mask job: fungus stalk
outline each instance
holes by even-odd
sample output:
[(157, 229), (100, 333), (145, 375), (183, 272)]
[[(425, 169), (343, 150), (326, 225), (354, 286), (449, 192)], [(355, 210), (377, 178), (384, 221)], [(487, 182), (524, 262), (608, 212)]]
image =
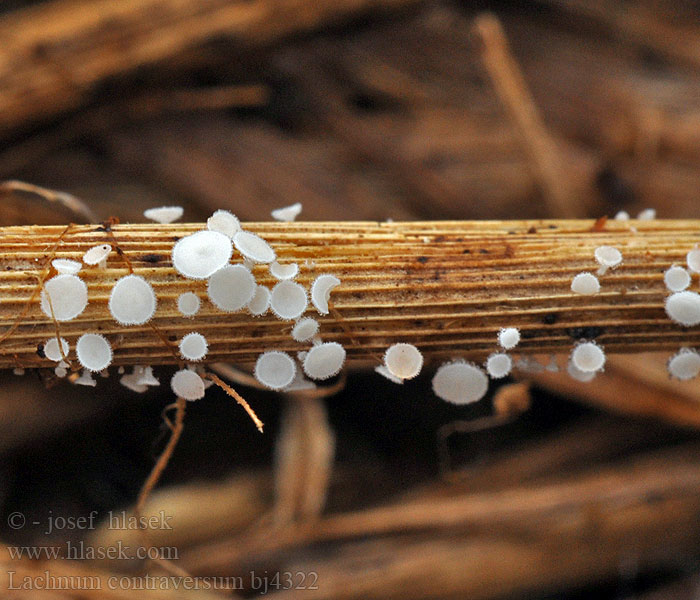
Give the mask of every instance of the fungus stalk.
[[(312, 317), (320, 322), (323, 342), (342, 344), (350, 363), (380, 364), (386, 348), (396, 343), (414, 344), (428, 361), (463, 357), (481, 364), (496, 350), (496, 335), (503, 328), (518, 328), (521, 336), (517, 354), (556, 353), (568, 355), (574, 343), (595, 333), (594, 341), (611, 353), (700, 347), (700, 329), (677, 296), (670, 300), (663, 274), (674, 264), (685, 264), (687, 254), (700, 240), (700, 221), (608, 221), (599, 232), (591, 220), (548, 221), (379, 223), (324, 223), (286, 222), (246, 224), (246, 228), (268, 242), (282, 264), (298, 263), (300, 271), (294, 280), (308, 290), (320, 275), (331, 274), (341, 282), (330, 293), (330, 313), (320, 315), (310, 303), (299, 318)], [(73, 347), (82, 334), (99, 331), (113, 347), (112, 365), (176, 364), (181, 357), (156, 339), (155, 328), (174, 341), (196, 330), (208, 341), (207, 363), (223, 361), (252, 366), (265, 351), (274, 350), (295, 355), (310, 348), (290, 335), (295, 323), (281, 321), (271, 312), (254, 318), (245, 307), (255, 286), (236, 303), (236, 312), (222, 313), (207, 296), (207, 273), (183, 278), (172, 266), (173, 245), (202, 229), (203, 224), (151, 224), (98, 226), (94, 225), (4, 227), (0, 232), (0, 368), (56, 367), (38, 348), (59, 334)], [(105, 268), (85, 267), (76, 275), (58, 274), (52, 262), (55, 258), (79, 261), (88, 249), (104, 244), (111, 244), (117, 254), (127, 256), (135, 274), (150, 284), (157, 301), (155, 313), (147, 324), (120, 325), (109, 311), (110, 293), (116, 282), (130, 274), (123, 261), (111, 258)], [(82, 285), (76, 285), (76, 297), (56, 294), (57, 298), (76, 300), (78, 317), (70, 320), (53, 319), (42, 310), (42, 290), (56, 277), (79, 277), (87, 288), (87, 305), (82, 296)], [(578, 273), (595, 269), (594, 250), (603, 245), (619, 248), (625, 262), (607, 272), (598, 293), (589, 296), (571, 292), (571, 282)], [(280, 283), (262, 263), (252, 267), (257, 283), (272, 289)], [(202, 298), (199, 311), (179, 312), (178, 301), (186, 293)], [(220, 256), (207, 253), (205, 258), (227, 263), (228, 249)], [(697, 295), (698, 283), (695, 274), (687, 294)], [(242, 294), (240, 281), (232, 289)]]

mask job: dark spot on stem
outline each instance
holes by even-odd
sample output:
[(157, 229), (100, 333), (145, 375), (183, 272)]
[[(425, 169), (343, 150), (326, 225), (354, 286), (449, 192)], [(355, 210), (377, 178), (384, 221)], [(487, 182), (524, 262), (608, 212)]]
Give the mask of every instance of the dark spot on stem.
[(161, 255), (157, 254), (147, 254), (141, 257), (142, 261), (154, 264), (159, 262), (165, 258)]
[(422, 264), (424, 264), (429, 261), (429, 257), (425, 256), (421, 256), (417, 258), (417, 261)]
[(527, 231), (528, 234), (536, 234), (537, 232), (537, 230), (535, 226), (531, 226)]
[(40, 342), (37, 346), (37, 351), (36, 349), (37, 355), (41, 358), (46, 358), (46, 356), (44, 350), (44, 344)]
[(548, 313), (542, 318), (542, 322), (545, 324), (550, 325), (555, 324), (558, 319), (558, 315), (555, 313)]
[(594, 339), (604, 333), (604, 329), (600, 327), (596, 326), (588, 326), (584, 327), (575, 327), (567, 329), (567, 334), (572, 338), (577, 340), (580, 339)]

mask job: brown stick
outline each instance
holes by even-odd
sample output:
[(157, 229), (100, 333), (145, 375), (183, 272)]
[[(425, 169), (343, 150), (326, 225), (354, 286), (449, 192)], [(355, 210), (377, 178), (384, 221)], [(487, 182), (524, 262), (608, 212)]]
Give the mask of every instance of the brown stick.
[(329, 22), (335, 22), (366, 11), (389, 9), (416, 3), (418, 0), (338, 0), (326, 3), (292, 0), (257, 0), (243, 3), (231, 0), (214, 0), (204, 3), (194, 0), (166, 0), (155, 3), (151, 0), (98, 1), (74, 0), (55, 0), (39, 6), (7, 13), (0, 20), (0, 38), (4, 41), (0, 50), (0, 136), (39, 118), (46, 119), (80, 106), (89, 99), (95, 87), (101, 82), (140, 67), (168, 59), (218, 36), (230, 36), (240, 43), (254, 45), (267, 44), (296, 32), (310, 30)]
[(483, 14), (476, 19), (475, 28), (479, 35), (482, 43), (482, 60), (501, 100), (519, 130), (539, 181), (549, 206), (549, 214), (570, 217), (577, 216), (575, 208), (575, 199), (570, 188), (569, 180), (559, 158), (560, 154), (553, 139), (549, 134), (517, 63), (509, 49), (505, 33), (497, 17), (490, 14)]
[[(320, 319), (323, 340), (343, 342), (352, 360), (366, 360), (373, 353), (380, 356), (389, 344), (401, 341), (415, 344), (430, 357), (483, 357), (496, 349), (496, 332), (503, 326), (520, 327), (523, 339), (517, 349), (524, 353), (568, 352), (576, 340), (593, 337), (609, 351), (625, 353), (700, 345), (700, 329), (681, 327), (670, 321), (663, 308), (668, 293), (663, 282), (663, 271), (673, 263), (684, 263), (686, 254), (700, 238), (699, 221), (655, 221), (627, 223), (608, 221), (601, 231), (592, 231), (593, 221), (552, 221), (376, 223), (249, 223), (245, 227), (264, 236), (276, 249), (281, 262), (300, 262), (299, 282), (307, 287), (320, 273), (333, 273), (343, 281), (330, 297), (343, 325), (333, 315), (319, 317), (311, 306), (307, 313)], [(129, 256), (135, 272), (152, 282), (160, 304), (152, 323), (172, 341), (195, 329), (207, 337), (210, 349), (208, 361), (252, 362), (260, 352), (273, 348), (293, 352), (307, 348), (291, 339), (291, 324), (269, 316), (254, 318), (247, 313), (221, 313), (206, 298), (206, 282), (189, 280), (174, 273), (169, 256), (175, 240), (202, 228), (202, 224), (154, 225), (112, 225), (120, 250)], [(47, 367), (53, 365), (37, 353), (37, 346), (55, 334), (53, 322), (40, 311), (36, 277), (65, 227), (0, 227), (0, 367)], [(79, 334), (98, 330), (109, 338), (115, 350), (114, 364), (161, 364), (177, 362), (148, 326), (120, 327), (111, 317), (107, 305), (112, 285), (128, 272), (116, 252), (110, 256), (107, 268), (85, 267), (79, 274), (89, 287), (89, 307), (75, 320), (61, 323), (61, 334), (73, 346)], [(601, 293), (591, 296), (576, 295), (569, 288), (576, 273), (595, 270), (594, 249), (604, 243), (620, 248), (625, 263), (601, 277)], [(89, 247), (111, 241), (103, 227), (78, 225), (65, 234), (54, 255), (78, 260)], [(178, 295), (191, 289), (203, 298), (202, 308), (194, 319), (184, 318), (175, 308)], [(272, 287), (275, 281), (263, 265), (253, 269), (259, 282)]]

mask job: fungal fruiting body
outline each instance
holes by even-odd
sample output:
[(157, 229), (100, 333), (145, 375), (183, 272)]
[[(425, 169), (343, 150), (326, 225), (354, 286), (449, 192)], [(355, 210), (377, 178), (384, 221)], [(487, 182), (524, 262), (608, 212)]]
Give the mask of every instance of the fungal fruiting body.
[(76, 353), (79, 363), (86, 369), (93, 372), (98, 372), (108, 367), (112, 361), (112, 350), (108, 341), (103, 335), (94, 333), (86, 333), (79, 338), (76, 344)]
[(188, 369), (183, 369), (176, 372), (171, 379), (171, 388), (175, 394), (179, 397), (189, 401), (193, 401), (203, 398), (205, 394), (205, 387), (203, 379), (195, 371)]
[(278, 351), (268, 351), (259, 356), (255, 366), (254, 373), (255, 377), (260, 383), (269, 388), (275, 390), (280, 390), (290, 385), (293, 381), (297, 371), (295, 362), (287, 353)]
[(201, 302), (199, 297), (194, 292), (185, 292), (178, 297), (177, 303), (179, 312), (185, 316), (190, 317), (196, 315), (200, 308)]
[(573, 365), (582, 372), (596, 372), (602, 370), (606, 360), (604, 350), (594, 342), (581, 342), (575, 346), (571, 354), (570, 360)]
[(314, 306), (320, 314), (325, 315), (329, 314), (329, 308), (328, 304), (331, 291), (340, 284), (340, 280), (333, 275), (327, 274), (322, 274), (317, 277), (313, 283), (311, 289), (311, 299)]
[(248, 311), (254, 316), (261, 316), (270, 308), (271, 294), (268, 288), (262, 285), (257, 285), (255, 291), (254, 295), (247, 305)]
[(240, 264), (234, 265), (229, 264), (215, 272), (209, 279), (207, 289), (208, 297), (216, 307), (225, 312), (235, 312), (245, 307), (254, 297), (256, 290), (255, 280), (250, 271)]
[(500, 330), (498, 334), (498, 339), (499, 345), (503, 348), (507, 350), (512, 349), (517, 346), (520, 340), (520, 333), (519, 329), (512, 327), (507, 327)]
[(237, 232), (241, 231), (241, 227), (239, 219), (229, 211), (225, 210), (216, 210), (207, 221), (207, 226), (208, 230), (221, 233), (232, 239)]
[(700, 273), (700, 248), (694, 248), (687, 253), (686, 258), (687, 263), (689, 270), (695, 273)]
[(571, 286), (571, 290), (575, 293), (583, 295), (592, 295), (598, 293), (600, 290), (600, 285), (596, 276), (591, 273), (585, 272), (576, 275), (572, 281)]
[(596, 248), (594, 252), (594, 256), (596, 260), (600, 265), (598, 272), (598, 275), (604, 275), (609, 268), (614, 268), (621, 264), (623, 258), (621, 252), (615, 247), (603, 245)]
[(183, 359), (190, 361), (198, 361), (203, 359), (206, 355), (208, 350), (208, 346), (206, 338), (198, 332), (193, 332), (184, 336), (181, 340), (179, 346), (180, 353)]
[(385, 365), (380, 365), (375, 367), (375, 372), (376, 372), (394, 383), (399, 384), (403, 384), (404, 380), (392, 374), (389, 370)]
[(277, 279), (280, 280), (294, 279), (297, 275), (299, 271), (298, 263), (292, 263), (284, 265), (275, 260), (269, 266), (270, 274)]
[(668, 370), (670, 375), (675, 378), (681, 380), (689, 380), (697, 377), (700, 372), (700, 356), (696, 350), (687, 348), (682, 348), (668, 361)]
[(105, 244), (95, 246), (86, 251), (83, 257), (83, 262), (88, 265), (94, 266), (95, 265), (105, 266), (107, 258), (112, 249), (111, 245)]
[(695, 292), (686, 291), (672, 293), (667, 299), (665, 305), (665, 310), (670, 319), (683, 326), (690, 327), (700, 324), (700, 295)]
[(69, 351), (69, 344), (62, 336), (60, 339), (60, 349), (58, 341), (56, 337), (52, 337), (45, 342), (43, 348), (44, 355), (51, 361), (58, 362), (68, 355)]
[(483, 398), (488, 389), (488, 377), (480, 368), (473, 364), (460, 360), (446, 363), (439, 367), (432, 380), (432, 387), (436, 396), (450, 403), (461, 405), (475, 402)]
[(285, 207), (277, 209), (271, 211), (271, 215), (275, 220), (285, 222), (293, 222), (296, 218), (302, 211), (302, 203), (295, 203), (295, 204)]
[(179, 206), (162, 206), (164, 207), (159, 207), (147, 209), (143, 213), (146, 218), (162, 224), (169, 224), (181, 218), (184, 212), (183, 208)]
[(656, 217), (656, 210), (652, 208), (648, 208), (643, 210), (637, 215), (637, 219), (643, 221), (654, 220)]
[(308, 377), (315, 380), (324, 380), (337, 375), (340, 371), (345, 361), (346, 355), (345, 349), (338, 342), (327, 342), (313, 346), (307, 353), (303, 361), (303, 370)]
[(596, 371), (582, 371), (570, 360), (567, 366), (567, 371), (570, 376), (574, 379), (578, 381), (586, 383), (591, 381), (596, 377), (597, 373)]
[(157, 303), (155, 293), (151, 285), (143, 277), (131, 274), (123, 277), (117, 281), (112, 290), (109, 301), (109, 310), (115, 320), (122, 325), (139, 325), (148, 322), (154, 315)]
[(493, 353), (488, 358), (486, 362), (486, 368), (489, 376), (495, 379), (503, 378), (510, 374), (512, 367), (512, 360), (510, 356), (504, 353)]
[(275, 260), (276, 256), (275, 252), (267, 242), (257, 235), (243, 230), (236, 233), (233, 238), (233, 243), (237, 250), (246, 258), (256, 263), (270, 263)]
[(88, 304), (88, 293), (86, 284), (77, 275), (67, 274), (61, 274), (52, 278), (45, 283), (41, 294), (41, 309), (48, 318), (52, 316), (58, 321), (69, 321), (81, 314)]
[(56, 270), (60, 274), (77, 274), (82, 268), (82, 263), (69, 259), (59, 259), (61, 258), (52, 260), (52, 265)]
[(289, 280), (283, 280), (276, 284), (272, 290), (270, 301), (270, 308), (277, 317), (284, 320), (292, 320), (301, 316), (306, 309), (308, 304), (308, 298), (305, 288), (296, 282)]
[(691, 277), (685, 268), (673, 265), (664, 272), (664, 282), (668, 290), (672, 292), (679, 292), (684, 290), (691, 284)]
[(314, 318), (306, 317), (301, 319), (297, 322), (292, 330), (292, 338), (298, 342), (305, 342), (310, 340), (316, 336), (319, 330), (319, 324)]
[(79, 378), (74, 381), (74, 384), (92, 387), (96, 387), (97, 383), (93, 378), (89, 370), (85, 369), (81, 374)]
[(419, 350), (413, 345), (405, 343), (398, 343), (389, 347), (384, 356), (384, 364), (389, 372), (394, 376), (402, 380), (407, 380), (415, 377), (420, 373), (423, 363), (423, 357)]
[(618, 211), (615, 216), (614, 219), (618, 221), (629, 221), (630, 217), (629, 213), (623, 210), (622, 211)]
[(172, 252), (173, 267), (183, 276), (192, 279), (206, 279), (223, 267), (229, 262), (233, 252), (231, 241), (226, 235), (216, 231), (202, 230), (180, 239), (174, 246)]

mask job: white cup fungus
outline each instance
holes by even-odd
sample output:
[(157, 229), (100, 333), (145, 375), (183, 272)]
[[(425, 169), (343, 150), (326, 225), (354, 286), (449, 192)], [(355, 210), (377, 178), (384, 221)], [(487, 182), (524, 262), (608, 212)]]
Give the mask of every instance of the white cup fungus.
[(53, 309), (53, 315), (57, 321), (70, 321), (82, 313), (88, 304), (88, 291), (85, 282), (74, 274), (60, 274), (47, 281), (44, 285), (41, 294), (41, 309), (47, 317), (51, 317)]
[(182, 238), (175, 243), (172, 252), (173, 267), (183, 276), (192, 279), (206, 279), (226, 265), (232, 256), (233, 250), (230, 239), (225, 235), (216, 231), (202, 230)]
[(294, 381), (297, 371), (296, 365), (294, 361), (287, 353), (279, 351), (269, 351), (260, 355), (257, 360), (254, 371), (254, 377), (263, 385), (274, 390), (279, 390), (287, 387)]
[(245, 307), (253, 298), (256, 292), (256, 282), (250, 271), (238, 263), (237, 265), (227, 265), (217, 271), (209, 278), (207, 288), (208, 297), (215, 306), (224, 312), (235, 312)]
[(461, 405), (476, 402), (483, 398), (488, 390), (488, 378), (482, 369), (475, 365), (461, 360), (446, 363), (439, 367), (432, 380), (432, 387), (436, 396), (450, 403)]
[(157, 303), (155, 293), (150, 283), (140, 276), (131, 274), (119, 279), (112, 289), (109, 301), (109, 310), (114, 319), (122, 325), (140, 325), (149, 321), (154, 315)]
[(311, 299), (314, 306), (320, 314), (325, 315), (329, 314), (329, 306), (328, 304), (331, 291), (340, 284), (340, 280), (333, 275), (327, 274), (322, 274), (317, 277), (313, 283), (311, 289)]
[(103, 335), (94, 333), (85, 333), (77, 340), (76, 347), (76, 353), (79, 363), (86, 369), (93, 372), (98, 372), (108, 367), (112, 361), (112, 350), (108, 341)]
[(176, 372), (171, 379), (171, 389), (177, 396), (185, 400), (192, 401), (198, 400), (204, 397), (205, 393), (205, 387), (203, 379), (195, 371), (188, 369), (183, 369)]
[(247, 231), (241, 230), (234, 235), (233, 239), (233, 243), (237, 250), (246, 258), (256, 263), (270, 263), (275, 260), (276, 256), (275, 252), (265, 240), (255, 234)]
[(325, 380), (338, 374), (342, 368), (346, 357), (346, 351), (338, 342), (327, 342), (313, 346), (307, 353), (303, 361), (303, 370), (308, 377), (315, 380)]
[(389, 372), (396, 377), (403, 380), (411, 379), (415, 377), (420, 373), (423, 363), (423, 357), (419, 350), (412, 344), (402, 343), (397, 343), (389, 347), (384, 356), (384, 364)]
[(277, 317), (284, 320), (292, 320), (297, 318), (303, 314), (307, 307), (308, 303), (307, 292), (303, 286), (291, 280), (283, 280), (276, 284), (272, 289), (270, 301), (270, 308)]

